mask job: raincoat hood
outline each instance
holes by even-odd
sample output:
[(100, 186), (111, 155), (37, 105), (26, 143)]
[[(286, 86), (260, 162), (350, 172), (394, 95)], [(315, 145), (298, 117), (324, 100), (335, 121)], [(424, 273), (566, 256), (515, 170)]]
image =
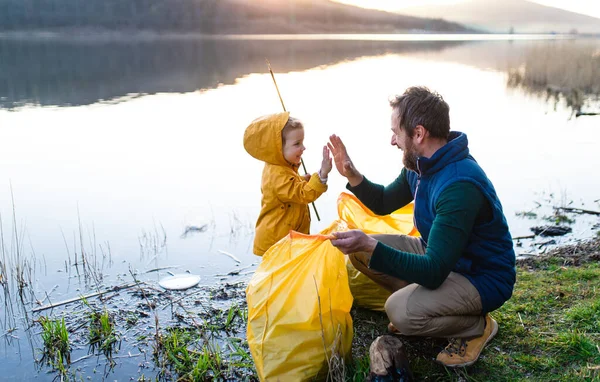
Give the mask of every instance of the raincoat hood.
[(256, 119), (246, 128), (244, 135), (244, 149), (253, 157), (264, 162), (275, 165), (291, 166), (284, 158), (282, 147), (282, 130), (286, 124), (289, 118), (289, 111), (280, 113), (263, 116)]

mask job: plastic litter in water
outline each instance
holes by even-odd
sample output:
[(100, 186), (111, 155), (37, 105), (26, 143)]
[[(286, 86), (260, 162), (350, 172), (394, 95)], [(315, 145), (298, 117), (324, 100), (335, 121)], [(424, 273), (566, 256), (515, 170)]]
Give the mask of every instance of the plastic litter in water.
[(162, 288), (170, 290), (183, 290), (191, 288), (195, 286), (200, 282), (201, 278), (199, 275), (195, 275), (187, 273), (181, 274), (176, 274), (165, 277), (159, 280), (159, 284)]

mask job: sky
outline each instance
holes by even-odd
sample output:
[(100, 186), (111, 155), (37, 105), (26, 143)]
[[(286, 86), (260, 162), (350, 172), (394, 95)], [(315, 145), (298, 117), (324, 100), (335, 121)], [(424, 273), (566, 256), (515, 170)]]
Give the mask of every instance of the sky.
[[(338, 2), (369, 8), (379, 9), (387, 11), (401, 11), (401, 8), (422, 5), (430, 5), (451, 4), (461, 2), (459, 0), (377, 0), (334, 0)], [(600, 18), (600, 0), (529, 0), (544, 5), (563, 9), (574, 12), (595, 17)]]

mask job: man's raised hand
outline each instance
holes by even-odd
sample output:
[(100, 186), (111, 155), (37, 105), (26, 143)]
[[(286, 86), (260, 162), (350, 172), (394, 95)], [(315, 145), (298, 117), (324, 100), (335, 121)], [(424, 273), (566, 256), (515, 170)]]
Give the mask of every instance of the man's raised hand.
[(335, 134), (330, 136), (330, 142), (327, 144), (333, 156), (336, 168), (341, 175), (347, 178), (351, 186), (355, 186), (361, 183), (363, 179), (363, 177), (354, 166), (348, 154), (345, 146), (340, 138)]

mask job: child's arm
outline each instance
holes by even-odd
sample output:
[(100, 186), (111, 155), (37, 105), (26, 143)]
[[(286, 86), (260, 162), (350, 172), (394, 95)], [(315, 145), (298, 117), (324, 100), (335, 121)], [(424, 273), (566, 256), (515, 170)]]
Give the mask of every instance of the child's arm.
[(288, 173), (282, 173), (273, 183), (278, 199), (284, 202), (289, 202), (307, 204), (316, 200), (321, 194), (327, 190), (327, 181), (328, 175), (332, 169), (332, 160), (330, 156), (330, 151), (328, 147), (324, 145), (322, 162), (320, 172), (310, 175), (307, 174), (301, 177), (295, 176), (289, 176)]
[(285, 203), (288, 202), (304, 204), (308, 204), (314, 201), (323, 193), (327, 190), (327, 185), (322, 182), (317, 173), (310, 175), (310, 178), (307, 182), (304, 177), (287, 171), (281, 173), (271, 180), (270, 184), (273, 188), (273, 190), (279, 200)]

